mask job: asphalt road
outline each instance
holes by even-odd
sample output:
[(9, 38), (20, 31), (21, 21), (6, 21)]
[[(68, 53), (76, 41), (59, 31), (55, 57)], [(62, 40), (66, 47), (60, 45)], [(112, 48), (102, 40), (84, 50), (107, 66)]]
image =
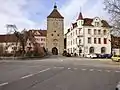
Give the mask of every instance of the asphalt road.
[(24, 60), (26, 61), (21, 60), (17, 61), (18, 60), (4, 60), (0, 61), (0, 90), (115, 90), (115, 88), (117, 84), (120, 80), (120, 63), (112, 62), (109, 60), (97, 60), (99, 59), (93, 60), (82, 58), (69, 58), (53, 56), (53, 57), (43, 59), (39, 60)]

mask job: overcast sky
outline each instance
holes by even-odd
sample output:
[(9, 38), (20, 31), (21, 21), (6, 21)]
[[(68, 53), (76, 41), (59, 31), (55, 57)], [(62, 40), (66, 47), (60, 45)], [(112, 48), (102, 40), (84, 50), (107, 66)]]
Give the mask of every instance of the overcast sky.
[(80, 6), (81, 8), (81, 12), (83, 13), (83, 17), (87, 17), (94, 18), (96, 16), (97, 16), (103, 19), (107, 19), (108, 21), (108, 17), (107, 14), (104, 10), (103, 0), (0, 0), (1, 5), (0, 6), (0, 34), (5, 34), (7, 32), (6, 25), (7, 24), (15, 24), (18, 28), (19, 32), (20, 31), (24, 28), (29, 29), (46, 29), (47, 24), (46, 21), (47, 17), (53, 9), (54, 4), (56, 1), (58, 8), (58, 9), (62, 15), (65, 19), (65, 28), (66, 28), (71, 25), (70, 24), (76, 20), (80, 11)]

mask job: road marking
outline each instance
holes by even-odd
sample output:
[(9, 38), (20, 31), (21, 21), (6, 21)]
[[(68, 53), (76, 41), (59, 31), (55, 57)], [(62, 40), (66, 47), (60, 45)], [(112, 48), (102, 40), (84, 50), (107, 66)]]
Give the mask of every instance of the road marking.
[(100, 72), (103, 70), (96, 70)]
[(114, 72), (120, 73), (120, 71), (116, 71)]
[(50, 70), (50, 68), (48, 68), (43, 70), (42, 70), (35, 74), (37, 74), (43, 72)]
[(71, 68), (68, 68), (69, 71)]
[(80, 69), (84, 71), (88, 69)]
[(89, 71), (94, 71), (94, 69), (90, 69)]
[(56, 68), (58, 67), (53, 67)]
[(27, 75), (20, 78), (23, 79), (33, 76), (33, 74), (31, 74)]
[(63, 61), (62, 59), (61, 61)]
[(8, 84), (8, 82), (0, 84), (0, 86), (3, 86)]
[(109, 70), (104, 70), (107, 72), (112, 72)]
[(55, 67), (53, 68), (63, 69), (65, 67)]
[(33, 74), (31, 74), (21, 77), (21, 79), (24, 79), (32, 76), (39, 73), (44, 72), (50, 69), (51, 68), (46, 68), (48, 69), (45, 69)]

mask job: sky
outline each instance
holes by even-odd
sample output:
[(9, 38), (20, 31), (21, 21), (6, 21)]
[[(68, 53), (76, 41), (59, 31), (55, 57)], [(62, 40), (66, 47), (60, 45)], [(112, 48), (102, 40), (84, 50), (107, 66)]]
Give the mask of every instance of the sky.
[(96, 17), (96, 16), (101, 18), (102, 19), (108, 20), (108, 15), (106, 11), (104, 11), (104, 7), (103, 0), (0, 0), (0, 34), (4, 34), (8, 33), (6, 26), (8, 24), (16, 25), (18, 29), (18, 31), (22, 31), (25, 27), (26, 30), (33, 29), (39, 29), (46, 30), (47, 26), (47, 17), (51, 12), (53, 9), (55, 2), (56, 2), (58, 9), (62, 16), (64, 16), (65, 25), (65, 29), (67, 29), (70, 25), (70, 24), (76, 20), (78, 16), (80, 11), (82, 12), (84, 18), (92, 18)]

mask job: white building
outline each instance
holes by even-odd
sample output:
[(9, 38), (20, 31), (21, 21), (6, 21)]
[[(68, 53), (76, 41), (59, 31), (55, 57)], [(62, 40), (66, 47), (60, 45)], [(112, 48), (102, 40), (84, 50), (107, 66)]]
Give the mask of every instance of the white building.
[(67, 37), (67, 52), (72, 53), (77, 53), (79, 55), (86, 55), (91, 53), (95, 53), (102, 54), (100, 53), (110, 54), (111, 52), (111, 42), (108, 40), (111, 40), (111, 37), (109, 31), (110, 31), (110, 27), (108, 23), (104, 20), (102, 20), (98, 17), (92, 18), (94, 19), (90, 18), (83, 18), (81, 11), (79, 15), (79, 16), (75, 23), (72, 23), (71, 27), (68, 30), (67, 35), (66, 33)]

